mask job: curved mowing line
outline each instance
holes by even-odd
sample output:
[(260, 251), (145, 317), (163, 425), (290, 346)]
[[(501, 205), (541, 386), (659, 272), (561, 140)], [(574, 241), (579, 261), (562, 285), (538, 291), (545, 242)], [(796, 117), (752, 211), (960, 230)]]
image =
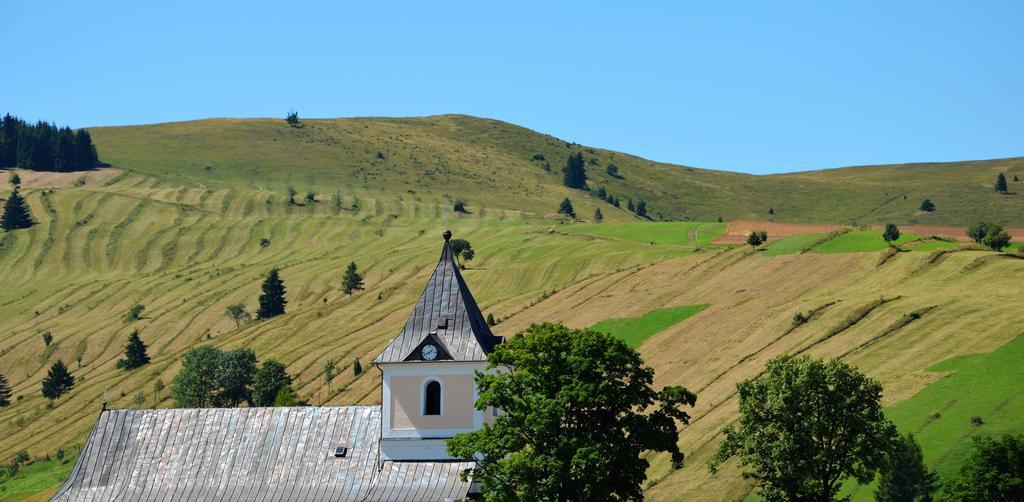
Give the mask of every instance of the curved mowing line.
[(151, 248), (162, 238), (169, 232), (179, 226), (183, 216), (182, 212), (179, 211), (169, 226), (166, 226), (152, 233), (151, 236), (136, 254), (136, 270), (140, 271), (144, 270), (149, 261), (148, 255)]
[(76, 202), (72, 217), (77, 218), (86, 200), (95, 201), (89, 213), (83, 219), (76, 219), (75, 225), (68, 230), (64, 239), (65, 248), (63, 255), (63, 262), (66, 271), (72, 271), (74, 254), (80, 250), (83, 254), (83, 260), (86, 264), (85, 268), (89, 269), (88, 263), (90, 259), (88, 251), (88, 244), (95, 235), (97, 230), (98, 224), (87, 233), (86, 240), (83, 246), (75, 246), (77, 234), (96, 220), (97, 212), (114, 195), (108, 192), (103, 193), (93, 192), (82, 197)]
[(232, 203), (235, 199), (236, 192), (233, 190), (227, 190), (221, 202), (219, 213), (222, 216), (226, 216)]
[(127, 227), (137, 220), (147, 204), (145, 200), (140, 200), (125, 216), (124, 218), (115, 225), (108, 236), (106, 250), (108, 267), (112, 269), (116, 268), (120, 242)]
[(59, 221), (57, 216), (57, 212), (48, 195), (45, 192), (41, 194), (41, 200), (46, 210), (50, 217), (47, 227), (47, 235), (38, 254), (35, 259), (33, 265), (32, 277), (38, 276), (42, 263), (52, 248), (55, 238)]

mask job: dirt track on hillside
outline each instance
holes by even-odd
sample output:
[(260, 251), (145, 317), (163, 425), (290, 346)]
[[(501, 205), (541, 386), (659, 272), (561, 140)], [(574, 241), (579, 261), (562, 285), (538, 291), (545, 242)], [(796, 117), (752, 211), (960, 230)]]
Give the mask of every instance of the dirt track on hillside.
[[(763, 221), (736, 220), (729, 222), (725, 234), (715, 238), (711, 243), (718, 244), (744, 244), (749, 233), (754, 230), (765, 230), (768, 234), (770, 239), (776, 240), (796, 234), (809, 233), (826, 233), (843, 228), (845, 225), (833, 224), (800, 224)], [(924, 226), (900, 226), (902, 232), (925, 236), (940, 236), (963, 241), (971, 240), (966, 236), (965, 227)], [(1007, 230), (1015, 242), (1024, 241), (1024, 229), (1012, 228)], [(875, 225), (871, 228), (883, 229), (883, 225)]]

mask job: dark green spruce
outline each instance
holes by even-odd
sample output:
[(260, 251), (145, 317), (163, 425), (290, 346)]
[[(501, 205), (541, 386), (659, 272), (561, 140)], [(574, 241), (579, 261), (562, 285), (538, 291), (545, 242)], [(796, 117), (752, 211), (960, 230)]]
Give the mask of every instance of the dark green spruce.
[(50, 368), (47, 375), (42, 382), (42, 395), (49, 399), (57, 399), (71, 389), (74, 385), (74, 380), (64, 363), (58, 359)]
[(29, 208), (16, 186), (8, 197), (4, 204), (2, 217), (0, 215), (0, 227), (7, 231), (31, 227), (34, 223), (31, 217)]
[(345, 294), (350, 295), (354, 293), (355, 291), (364, 289), (364, 284), (362, 276), (357, 272), (357, 265), (352, 261), (348, 266), (344, 275), (342, 283)]
[(584, 168), (585, 164), (582, 153), (578, 152), (569, 156), (566, 163), (563, 174), (563, 184), (568, 187), (576, 189), (585, 189), (587, 180)]
[(141, 339), (137, 330), (135, 330), (129, 336), (129, 340), (125, 347), (125, 358), (118, 360), (116, 364), (118, 368), (131, 370), (145, 365), (151, 362), (147, 352), (147, 348), (145, 344)]
[(284, 314), (287, 301), (285, 297), (286, 291), (284, 283), (279, 274), (278, 269), (274, 268), (268, 274), (262, 286), (262, 293), (259, 298), (259, 308), (256, 315), (260, 319), (265, 319)]

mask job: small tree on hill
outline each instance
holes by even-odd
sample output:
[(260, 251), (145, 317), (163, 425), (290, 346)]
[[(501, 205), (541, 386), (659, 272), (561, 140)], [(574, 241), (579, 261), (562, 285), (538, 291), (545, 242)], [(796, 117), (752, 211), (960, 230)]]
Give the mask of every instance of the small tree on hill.
[(456, 199), (453, 205), (453, 211), (459, 213), (468, 214), (468, 211), (466, 207), (466, 201), (461, 199)]
[(758, 480), (758, 493), (767, 500), (835, 500), (843, 481), (850, 477), (864, 484), (871, 482), (878, 470), (885, 466), (887, 454), (893, 450), (899, 439), (896, 429), (884, 416), (881, 404), (882, 386), (836, 358), (826, 362), (804, 357), (783, 356), (769, 361), (763, 376), (738, 383), (740, 420), (738, 425), (724, 428), (725, 439), (708, 465), (713, 472), (730, 457), (738, 456), (740, 465), (752, 467), (751, 477)]
[(307, 204), (315, 204), (316, 202), (316, 195), (313, 191), (308, 191), (305, 197), (305, 200)]
[(1006, 179), (1004, 173), (999, 173), (996, 180), (994, 184), (994, 188), (997, 192), (1004, 193), (1008, 192), (1008, 187)]
[(267, 360), (256, 370), (252, 387), (252, 400), (255, 406), (267, 407), (271, 406), (275, 406), (275, 400), (279, 392), (283, 389), (290, 386), (292, 382), (292, 377), (287, 373), (286, 368), (282, 363), (274, 360)]
[(994, 223), (989, 223), (986, 228), (986, 235), (982, 238), (981, 243), (995, 251), (1000, 251), (1007, 246), (1008, 246), (1011, 240), (1011, 236), (1004, 230), (1002, 226)]
[(493, 313), (488, 313), (487, 317), (486, 318), (486, 322), (488, 326), (494, 326), (497, 324), (493, 315)]
[(118, 360), (116, 364), (117, 368), (131, 370), (142, 366), (151, 362), (147, 352), (147, 347), (141, 339), (137, 330), (135, 330), (129, 336), (129, 340), (125, 348), (125, 358)]
[(0, 408), (9, 406), (11, 403), (12, 391), (9, 383), (5, 375), (0, 374)]
[(450, 243), (453, 255), (459, 262), (460, 269), (465, 269), (465, 262), (471, 261), (475, 257), (475, 253), (469, 241), (462, 239), (452, 239)]
[(243, 322), (248, 322), (251, 318), (250, 312), (249, 314), (244, 303), (237, 303), (226, 306), (225, 315), (232, 319), (236, 324), (236, 328), (240, 326)]
[(16, 187), (20, 186), (21, 182), (21, 178), (17, 172), (12, 171), (9, 176), (9, 180), (12, 186), (16, 186)]
[(913, 502), (921, 500), (931, 500), (931, 496), (939, 488), (938, 475), (934, 472), (928, 470), (924, 462), (922, 452), (918, 443), (914, 440), (913, 435), (909, 433), (901, 437), (894, 451), (889, 453), (885, 466), (881, 472), (879, 486), (875, 493), (877, 502)]
[(984, 222), (978, 222), (969, 226), (965, 233), (976, 243), (981, 243), (988, 231), (988, 223)]
[(44, 342), (44, 345), (48, 347), (52, 342), (53, 340), (53, 336), (51, 332), (49, 331), (44, 331), (41, 335)]
[(636, 204), (635, 209), (635, 213), (639, 216), (644, 217), (648, 217), (647, 210), (647, 205), (645, 199), (640, 199)]
[(244, 402), (252, 405), (250, 391), (256, 369), (256, 358), (252, 349), (236, 349), (225, 352), (208, 345), (204, 345), (191, 350), (184, 355), (182, 368), (175, 377), (172, 386), (172, 395), (178, 407), (189, 408), (235, 407)]
[(358, 377), (359, 376), (363, 373), (363, 369), (360, 361), (357, 357), (357, 359), (355, 359), (353, 365), (352, 364), (353, 372), (354, 376)]
[(920, 210), (924, 212), (931, 212), (935, 211), (936, 207), (934, 203), (929, 199), (924, 199), (920, 206)]
[(447, 442), (448, 452), (454, 457), (476, 462), (471, 477), (481, 482), (489, 500), (641, 500), (649, 461), (641, 455), (646, 451), (670, 452), (674, 467), (681, 467), (684, 457), (679, 450), (677, 423), (688, 424), (690, 417), (682, 408), (695, 405), (696, 396), (682, 387), (667, 387), (656, 391), (652, 386), (655, 371), (646, 366), (638, 353), (616, 337), (589, 330), (573, 330), (557, 324), (541, 324), (505, 341), (488, 356), (489, 368), (514, 368), (514, 371), (475, 374), (478, 392), (477, 409), (497, 408), (503, 412), (488, 426), (473, 432), (458, 434)]
[(585, 163), (581, 151), (574, 154), (570, 154), (567, 160), (563, 175), (563, 184), (568, 187), (576, 189), (584, 189), (586, 185)]
[(24, 199), (21, 195), (17, 186), (16, 186), (7, 199), (4, 204), (2, 217), (0, 217), (0, 225), (4, 230), (9, 231), (31, 227), (34, 223), (28, 206)]
[(635, 207), (633, 202), (631, 198), (627, 198), (627, 209), (632, 212), (635, 212)]
[(256, 315), (260, 319), (265, 319), (284, 314), (287, 301), (285, 297), (286, 289), (282, 279), (281, 279), (277, 268), (272, 268), (262, 285), (262, 293), (259, 297), (259, 308)]
[(352, 295), (355, 291), (364, 289), (364, 284), (363, 277), (357, 272), (357, 266), (354, 261), (349, 264), (343, 277), (343, 291), (348, 295)]
[(621, 178), (621, 175), (619, 174), (619, 170), (618, 166), (613, 163), (611, 163), (606, 166), (606, 173), (610, 176), (616, 178)]
[(747, 235), (746, 243), (751, 246), (752, 250), (756, 249), (756, 247), (760, 245), (764, 242), (761, 235), (761, 232), (756, 231), (752, 231)]
[(594, 214), (593, 219), (595, 223), (601, 223), (603, 220), (603, 215), (600, 209), (601, 208), (596, 208)]
[(297, 127), (300, 123), (299, 117), (297, 111), (289, 111), (286, 117), (286, 121), (289, 125), (293, 127)]
[(123, 319), (124, 323), (130, 323), (141, 319), (141, 313), (145, 310), (145, 306), (141, 304), (134, 304), (129, 310), (126, 314)]
[(289, 197), (288, 202), (289, 205), (296, 205), (295, 197), (298, 193), (294, 187), (288, 185), (287, 189), (288, 197)]
[(887, 223), (883, 232), (882, 236), (886, 243), (890, 245), (896, 241), (900, 238), (900, 232), (898, 228), (895, 224), (891, 223)]
[(565, 198), (560, 204), (558, 211), (558, 213), (568, 216), (575, 219), (576, 214), (571, 201), (569, 198)]
[(1002, 436), (1002, 438), (974, 437), (975, 449), (969, 458), (962, 464), (958, 473), (946, 482), (943, 491), (946, 499), (967, 502), (1014, 501), (1024, 500), (1024, 434)]
[(67, 368), (62, 361), (58, 360), (52, 364), (47, 375), (42, 382), (42, 395), (49, 399), (57, 399), (71, 389), (74, 385), (74, 380)]
[(328, 388), (328, 392), (330, 392), (330, 384), (333, 379), (336, 375), (336, 364), (333, 360), (329, 359), (324, 363), (323, 374), (324, 380)]

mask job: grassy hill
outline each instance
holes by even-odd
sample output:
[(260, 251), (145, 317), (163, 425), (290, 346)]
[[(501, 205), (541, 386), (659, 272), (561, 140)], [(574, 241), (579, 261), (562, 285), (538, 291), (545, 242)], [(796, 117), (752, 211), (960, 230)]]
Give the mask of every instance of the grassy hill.
[[(462, 117), (307, 121), (303, 129), (288, 128), (283, 121), (214, 121), (94, 130), (102, 158), (118, 167), (70, 174), (20, 172), (37, 226), (0, 235), (0, 366), (15, 388), (15, 404), (0, 410), (0, 460), (27, 446), (34, 457), (82, 443), (106, 396), (110, 407), (131, 408), (140, 392), (145, 406), (173, 406), (167, 389), (156, 395), (153, 382), (171, 383), (185, 350), (206, 343), (225, 348), (251, 347), (260, 359), (273, 358), (286, 364), (300, 394), (317, 404), (377, 403), (380, 393), (377, 371), (354, 375), (349, 366), (357, 357), (365, 366), (400, 329), (440, 251), (445, 185), (424, 159), (452, 159), (452, 194), (468, 200), (470, 213), (449, 216), (455, 235), (470, 240), (477, 252), (465, 276), (484, 312), (501, 319), (495, 333), (508, 336), (539, 321), (559, 321), (575, 327), (598, 325), (629, 338), (657, 372), (657, 385), (681, 384), (699, 393), (694, 422), (679, 436), (688, 466), (672, 472), (666, 458), (653, 455), (648, 492), (653, 499), (701, 498), (712, 492), (735, 500), (751, 488), (732, 465), (714, 477), (702, 466), (717, 444), (721, 428), (736, 418), (735, 382), (757, 375), (767, 359), (786, 352), (845, 358), (886, 385), (886, 400), (901, 427), (918, 427), (932, 407), (943, 407), (935, 431), (956, 430), (958, 444), (989, 429), (961, 424), (958, 417), (979, 415), (999, 430), (1024, 430), (1024, 424), (1005, 413), (1019, 409), (1019, 403), (998, 407), (990, 401), (1020, 398), (986, 393), (986, 399), (966, 399), (975, 389), (966, 385), (935, 391), (945, 372), (964, 370), (997, 382), (1000, 365), (967, 364), (1005, 345), (1020, 333), (1024, 262), (1018, 254), (971, 250), (955, 244), (908, 244), (906, 253), (877, 252), (877, 239), (859, 232), (832, 243), (800, 235), (762, 251), (711, 243), (726, 230), (722, 223), (641, 221), (598, 200), (561, 187), (558, 166), (573, 145), (503, 123)], [(624, 198), (634, 189), (659, 211), (658, 191), (675, 180), (709, 188), (737, 179), (736, 197), (750, 187), (799, 182), (827, 186), (835, 172), (761, 177), (679, 168), (594, 149), (600, 167), (614, 159), (624, 178), (606, 180), (611, 192)], [(261, 279), (271, 267), (279, 267), (288, 291), (287, 315), (238, 327), (223, 314), (227, 305), (241, 301), (254, 309)], [(70, 394), (51, 404), (38, 393), (46, 369), (58, 358), (67, 362), (78, 382)], [(114, 367), (130, 332), (138, 329), (154, 360), (130, 373)], [(570, 223), (550, 215), (560, 199), (572, 195), (581, 216), (601, 207), (607, 223)], [(367, 289), (349, 297), (340, 291), (343, 269), (353, 259), (366, 276)], [(731, 202), (696, 190), (672, 196), (699, 199), (702, 206), (663, 206), (688, 211), (703, 207), (714, 216)], [(936, 440), (925, 444), (927, 459), (958, 458), (956, 451)], [(330, 359), (343, 369), (329, 387), (322, 382), (322, 367)], [(240, 134), (279, 138), (280, 149), (236, 138)], [(146, 306), (141, 320), (125, 324), (123, 316), (137, 302)], [(794, 328), (790, 319), (797, 312), (813, 311), (810, 322)], [(1016, 160), (983, 162), (984, 169), (1012, 169)], [(492, 169), (480, 159), (507, 159), (506, 169)], [(299, 190), (298, 206), (287, 203), (286, 186)], [(555, 172), (548, 174), (532, 154), (543, 153)], [(777, 218), (795, 218), (779, 205), (775, 205)], [(19, 479), (18, 487), (53, 483)], [(316, 191), (316, 202), (303, 202), (306, 190)], [(52, 477), (55, 470), (41, 463), (36, 470)], [(46, 347), (40, 334), (51, 331), (54, 342)], [(939, 365), (952, 356), (976, 357)], [(337, 189), (342, 204), (330, 201)], [(590, 167), (594, 179), (604, 168)]]
[[(657, 219), (712, 221), (719, 219), (774, 219), (787, 222), (928, 224), (965, 226), (983, 217), (1014, 227), (1024, 227), (1024, 188), (1012, 176), (1024, 176), (1024, 159), (861, 167), (767, 176), (756, 176), (659, 163), (622, 153), (581, 145), (499, 121), (456, 115), (419, 118), (371, 118), (303, 120), (302, 127), (290, 127), (281, 119), (217, 119), (139, 126), (91, 128), (101, 159), (118, 166), (193, 187), (267, 189), (281, 194), (289, 184), (299, 191), (403, 193), (406, 198), (428, 202), (442, 200), (446, 188), (475, 207), (522, 210), (539, 214), (554, 213), (561, 198), (570, 197), (578, 204), (577, 213), (587, 220), (597, 205), (612, 219), (630, 216), (582, 192), (561, 186), (561, 170), (569, 153), (583, 152), (591, 188), (604, 187), (625, 205), (627, 198), (648, 200), (651, 215)], [(998, 172), (1007, 173), (1012, 194), (1000, 195), (991, 188)], [(934, 213), (918, 212), (922, 199), (929, 198), (938, 206)], [(608, 175), (607, 165), (617, 165), (620, 177)]]

